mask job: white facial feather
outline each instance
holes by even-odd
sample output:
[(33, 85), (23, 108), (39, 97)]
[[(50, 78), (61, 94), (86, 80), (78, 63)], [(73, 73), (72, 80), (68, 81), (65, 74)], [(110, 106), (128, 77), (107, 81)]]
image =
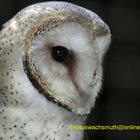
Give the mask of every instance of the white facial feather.
[(11, 139), (17, 140), (21, 139), (26, 140), (80, 140), (84, 137), (82, 131), (71, 130), (68, 128), (70, 124), (76, 124), (83, 125), (86, 119), (85, 115), (89, 114), (95, 103), (96, 98), (101, 86), (102, 74), (102, 63), (103, 57), (110, 43), (110, 32), (108, 26), (93, 12), (72, 4), (63, 2), (49, 2), (32, 5), (24, 9), (5, 24), (3, 29), (0, 33), (0, 139), (4, 140)]

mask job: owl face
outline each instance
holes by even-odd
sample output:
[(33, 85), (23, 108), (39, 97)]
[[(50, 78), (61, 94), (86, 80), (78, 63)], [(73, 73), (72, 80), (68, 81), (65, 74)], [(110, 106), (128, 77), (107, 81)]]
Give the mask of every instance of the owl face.
[[(43, 18), (41, 17), (39, 21), (30, 28), (27, 32), (25, 36), (23, 51), (24, 50), (23, 56), (23, 60), (24, 68), (26, 72), (28, 77), (32, 84), (46, 99), (51, 101), (77, 114), (84, 115), (89, 113), (91, 109), (94, 105), (95, 99), (100, 88), (101, 84), (102, 74), (102, 70), (101, 65), (103, 56), (106, 51), (110, 41), (110, 35), (108, 27), (101, 21), (97, 24), (97, 21), (93, 19), (84, 18), (80, 13), (76, 13), (75, 16), (69, 12), (62, 13), (64, 12), (55, 9), (56, 15), (54, 15), (54, 10), (52, 16), (48, 17), (43, 16)], [(83, 12), (87, 12), (86, 10)]]

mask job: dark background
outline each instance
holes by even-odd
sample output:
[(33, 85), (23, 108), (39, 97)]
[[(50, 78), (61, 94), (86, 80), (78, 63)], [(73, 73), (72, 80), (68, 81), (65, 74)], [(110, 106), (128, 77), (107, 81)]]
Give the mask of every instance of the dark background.
[[(103, 86), (99, 96), (97, 100), (96, 105), (88, 119), (87, 125), (120, 125), (118, 124), (127, 125), (140, 125), (140, 27), (140, 6), (139, 1), (133, 0), (72, 0), (64, 0), (66, 1), (74, 3), (96, 12), (109, 26), (111, 30), (112, 36), (112, 42), (109, 50), (105, 57), (104, 66), (104, 77)], [(132, 130), (124, 131), (109, 131), (106, 130), (102, 131), (87, 131), (88, 136), (90, 140), (140, 140), (140, 130), (130, 131)], [(40, 0), (0, 0), (0, 26), (16, 14), (21, 9), (31, 4), (42, 1)]]

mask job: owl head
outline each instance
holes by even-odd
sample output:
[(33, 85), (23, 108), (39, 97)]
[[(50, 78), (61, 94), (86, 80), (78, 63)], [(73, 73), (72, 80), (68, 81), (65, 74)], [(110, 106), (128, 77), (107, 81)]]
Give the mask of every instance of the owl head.
[(23, 52), (22, 55), (23, 65), (25, 72), (33, 87), (38, 90), (38, 93), (42, 96), (60, 106), (73, 112), (77, 114), (84, 115), (89, 113), (91, 109), (94, 105), (95, 99), (99, 90), (101, 85), (102, 73), (102, 68), (101, 66), (103, 57), (109, 45), (110, 41), (110, 32), (108, 26), (94, 13), (81, 7), (69, 3), (63, 2), (48, 2), (46, 3), (41, 3), (30, 6), (26, 8), (17, 14), (12, 21), (13, 30), (20, 29), (20, 35), (22, 42), (21, 44)]

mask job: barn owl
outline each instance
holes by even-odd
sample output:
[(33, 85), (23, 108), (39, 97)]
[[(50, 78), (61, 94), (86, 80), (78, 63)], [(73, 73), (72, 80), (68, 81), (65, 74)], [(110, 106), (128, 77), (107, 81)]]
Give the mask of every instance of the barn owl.
[(94, 105), (97, 94), (101, 86), (102, 74), (102, 63), (103, 57), (110, 43), (110, 31), (108, 27), (99, 16), (92, 12), (79, 6), (65, 2), (44, 2), (42, 3), (34, 4), (22, 10), (6, 23), (0, 33), (0, 140), (79, 140), (83, 140), (83, 131), (78, 131), (69, 129), (70, 124), (84, 125), (87, 117)]

